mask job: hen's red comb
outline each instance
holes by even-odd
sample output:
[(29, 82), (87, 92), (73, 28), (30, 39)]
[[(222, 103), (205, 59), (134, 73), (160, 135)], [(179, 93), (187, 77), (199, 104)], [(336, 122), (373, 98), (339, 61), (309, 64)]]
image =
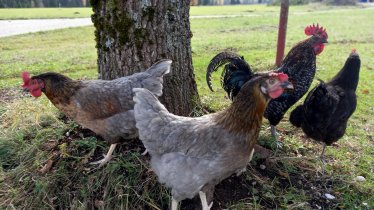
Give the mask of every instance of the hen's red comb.
[(305, 34), (309, 36), (314, 35), (319, 35), (325, 38), (326, 39), (328, 39), (328, 35), (326, 31), (327, 30), (322, 27), (321, 28), (317, 22), (317, 25), (314, 24), (312, 25), (307, 26), (304, 30)]
[(279, 78), (280, 82), (283, 82), (288, 80), (288, 75), (284, 73), (270, 73), (270, 76), (275, 76)]
[(22, 77), (24, 83), (23, 83), (22, 87), (23, 87), (27, 86), (30, 80), (30, 73), (26, 71), (25, 71), (21, 73), (21, 77)]
[(356, 48), (353, 48), (351, 53), (356, 53), (357, 49), (356, 51)]

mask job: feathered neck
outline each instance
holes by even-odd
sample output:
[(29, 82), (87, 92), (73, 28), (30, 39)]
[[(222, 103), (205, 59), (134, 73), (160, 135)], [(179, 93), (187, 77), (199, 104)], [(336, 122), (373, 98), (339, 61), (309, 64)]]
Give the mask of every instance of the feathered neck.
[(333, 85), (338, 85), (342, 88), (348, 90), (346, 89), (350, 89), (356, 91), (359, 79), (360, 65), (360, 60), (358, 56), (350, 56), (346, 61), (343, 67), (340, 71), (335, 77), (331, 79), (329, 83)]
[(297, 44), (291, 49), (283, 60), (279, 68), (277, 69), (281, 69), (285, 67), (290, 68), (292, 68), (294, 65), (303, 63), (307, 62), (305, 56), (309, 57), (309, 61), (315, 62), (316, 58), (316, 55), (314, 51), (310, 42), (310, 38), (302, 41)]
[(215, 118), (216, 122), (232, 132), (239, 133), (248, 134), (254, 131), (252, 129), (258, 129), (261, 125), (264, 112), (268, 101), (265, 97), (260, 91), (259, 82), (251, 80), (244, 85), (238, 94), (229, 108), (225, 110), (218, 113)]
[(41, 79), (44, 83), (44, 87), (42, 90), (50, 101), (55, 105), (59, 104), (63, 104), (65, 105), (69, 103), (70, 102), (70, 98), (74, 95), (77, 90), (83, 86), (82, 82), (77, 80), (73, 80), (63, 75), (55, 73), (44, 73), (46, 74), (41, 74), (32, 78), (37, 79)]

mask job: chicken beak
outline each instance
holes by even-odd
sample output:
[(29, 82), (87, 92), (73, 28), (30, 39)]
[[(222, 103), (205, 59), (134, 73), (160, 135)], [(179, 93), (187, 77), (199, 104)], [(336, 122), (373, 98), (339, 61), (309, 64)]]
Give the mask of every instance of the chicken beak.
[(322, 43), (328, 44), (327, 43), (329, 42), (325, 39), (323, 39)]
[(292, 83), (288, 81), (285, 81), (281, 83), (280, 86), (281, 87), (284, 89), (294, 89), (294, 87)]

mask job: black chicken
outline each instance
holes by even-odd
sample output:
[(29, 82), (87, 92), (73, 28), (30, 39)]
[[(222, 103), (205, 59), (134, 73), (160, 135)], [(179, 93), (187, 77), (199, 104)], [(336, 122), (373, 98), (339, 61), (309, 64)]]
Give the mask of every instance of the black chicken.
[[(294, 91), (291, 93), (285, 93), (280, 97), (270, 101), (266, 110), (265, 109), (264, 117), (268, 119), (271, 125), (272, 135), (278, 140), (275, 127), (283, 117), (286, 111), (302, 97), (308, 90), (313, 80), (316, 69), (316, 56), (322, 52), (324, 48), (324, 43), (327, 43), (328, 36), (326, 30), (315, 24), (305, 27), (305, 34), (311, 37), (298, 43), (289, 52), (279, 68), (274, 71), (278, 73), (281, 72), (285, 73), (289, 76), (289, 80), (294, 84)], [(249, 65), (244, 59), (244, 58), (234, 53), (228, 52), (222, 52), (215, 56), (211, 61), (207, 69), (206, 79), (209, 87), (212, 91), (211, 82), (211, 74), (223, 65), (225, 65), (221, 78), (221, 84), (231, 100), (235, 97), (244, 83), (253, 77), (254, 74)]]
[(291, 112), (290, 119), (291, 123), (297, 127), (301, 127), (305, 134), (315, 140), (323, 142), (323, 150), (320, 157), (323, 158), (326, 145), (330, 145), (334, 142), (338, 141), (344, 134), (347, 126), (347, 122), (349, 118), (355, 110), (357, 102), (355, 91), (356, 91), (359, 79), (360, 61), (359, 55), (356, 53), (356, 49), (352, 51), (345, 63), (345, 64), (338, 74), (328, 82), (326, 84), (322, 81), (311, 91), (309, 93), (303, 104), (298, 106)]

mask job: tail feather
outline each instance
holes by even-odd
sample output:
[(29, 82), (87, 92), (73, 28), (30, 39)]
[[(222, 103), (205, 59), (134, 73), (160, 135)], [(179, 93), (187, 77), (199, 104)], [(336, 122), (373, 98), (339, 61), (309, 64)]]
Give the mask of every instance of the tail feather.
[[(151, 112), (147, 112), (147, 110), (151, 110), (157, 112), (163, 111), (167, 111), (167, 110), (159, 101), (156, 96), (149, 91), (149, 90), (142, 88), (133, 88), (134, 95), (133, 99), (135, 103), (134, 107), (135, 113), (136, 115), (137, 110), (141, 113), (142, 113), (142, 116), (147, 115), (147, 113), (152, 114)], [(144, 113), (142, 112), (140, 111), (145, 111)]]
[(147, 73), (151, 75), (151, 77), (149, 77), (141, 81), (143, 87), (147, 89), (157, 96), (161, 96), (162, 95), (163, 83), (163, 77), (164, 75), (169, 73), (170, 72), (170, 68), (172, 61), (170, 60), (161, 60), (153, 65), (145, 71)]
[(167, 135), (171, 133), (173, 128), (169, 126), (170, 121), (174, 120), (173, 116), (167, 110), (151, 92), (146, 89), (140, 88), (133, 88), (134, 95), (133, 99), (135, 103), (134, 108), (134, 115), (136, 122), (136, 126), (139, 133), (139, 137), (150, 154), (152, 154), (155, 152), (159, 152), (165, 148), (162, 146), (163, 142)]
[(239, 69), (236, 69), (236, 66), (235, 66), (230, 63), (226, 65), (224, 71), (222, 72), (221, 79), (221, 85), (223, 88), (228, 94), (230, 99), (233, 100), (234, 98), (238, 93), (243, 85), (253, 77), (253, 74), (246, 72), (248, 71), (243, 71)]
[(249, 64), (245, 61), (243, 57), (234, 53), (230, 52), (222, 52), (218, 54), (210, 61), (210, 63), (207, 69), (206, 78), (207, 84), (211, 91), (213, 91), (212, 85), (211, 82), (211, 74), (215, 71), (216, 71), (222, 66), (226, 64), (224, 72), (221, 78), (225, 78), (224, 74), (228, 73), (228, 71), (237, 71), (237, 70), (245, 72), (250, 75), (252, 74)]
[(292, 124), (297, 127), (301, 127), (301, 125), (303, 121), (304, 117), (303, 112), (303, 105), (300, 105), (298, 106), (292, 111), (290, 115), (290, 119), (289, 119)]
[(160, 77), (164, 75), (169, 73), (170, 72), (170, 68), (172, 63), (172, 60), (167, 59), (163, 59), (155, 63), (149, 68), (145, 71), (148, 73), (156, 77)]

